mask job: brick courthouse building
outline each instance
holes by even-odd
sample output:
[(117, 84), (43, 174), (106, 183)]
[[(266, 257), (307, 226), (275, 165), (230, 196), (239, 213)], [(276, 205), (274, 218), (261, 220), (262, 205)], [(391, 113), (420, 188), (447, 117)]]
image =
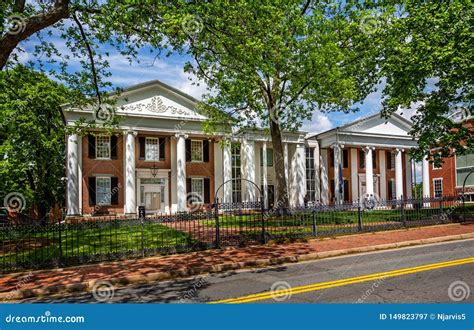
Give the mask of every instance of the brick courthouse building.
[[(144, 205), (149, 213), (170, 213), (194, 209), (195, 205), (208, 205), (217, 197), (226, 202), (256, 201), (259, 196), (253, 186), (240, 178), (256, 183), (262, 190), (266, 207), (272, 206), (275, 199), (275, 175), (271, 138), (265, 130), (245, 130), (231, 136), (221, 133), (209, 136), (204, 133), (202, 125), (206, 118), (195, 109), (197, 100), (159, 81), (153, 81), (133, 86), (124, 90), (117, 100), (117, 114), (123, 118), (112, 134), (99, 130), (92, 131), (87, 135), (72, 135), (67, 138), (67, 204), (69, 216), (100, 214), (134, 215), (139, 205)], [(412, 162), (406, 153), (417, 144), (408, 134), (412, 122), (396, 114), (388, 120), (381, 119), (378, 113), (345, 126), (317, 134), (305, 132), (283, 132), (284, 158), (291, 207), (298, 207), (310, 202), (327, 203), (353, 202), (368, 195), (383, 199), (412, 196)], [(81, 118), (93, 119), (93, 110), (68, 106), (63, 109), (68, 124), (72, 125)], [(423, 165), (423, 193), (430, 196), (434, 188), (430, 178), (438, 174), (425, 161)], [(219, 196), (214, 196), (218, 187), (228, 181), (219, 191)], [(443, 178), (443, 186), (449, 180)]]
[[(442, 166), (437, 167), (433, 164), (429, 168), (431, 180), (430, 183), (430, 192), (432, 197), (436, 197), (449, 195), (450, 196), (462, 194), (462, 187), (465, 182), (465, 202), (474, 202), (474, 173), (468, 176), (470, 172), (474, 171), (474, 153), (469, 154), (460, 156), (455, 154), (454, 157), (444, 158)], [(460, 119), (465, 120), (465, 125), (474, 133), (473, 119), (471, 117), (466, 120), (466, 118), (457, 118)], [(460, 111), (458, 114), (462, 114)]]

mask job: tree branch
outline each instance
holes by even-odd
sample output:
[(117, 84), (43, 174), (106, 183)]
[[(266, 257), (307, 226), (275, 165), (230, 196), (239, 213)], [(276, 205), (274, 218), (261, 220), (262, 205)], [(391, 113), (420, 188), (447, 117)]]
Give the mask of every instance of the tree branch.
[[(18, 34), (11, 30), (6, 32), (0, 39), (0, 70), (4, 68), (10, 55), (20, 42), (26, 39), (35, 33), (45, 28), (54, 24), (62, 19), (69, 17), (69, 0), (57, 0), (51, 10), (26, 18), (21, 23), (21, 29)], [(18, 5), (18, 8), (21, 9), (21, 3), (25, 1), (20, 1), (15, 2), (15, 6)]]
[(98, 101), (99, 107), (102, 103), (102, 101), (99, 88), (98, 81), (98, 77), (97, 72), (95, 66), (94, 58), (94, 54), (87, 38), (87, 36), (83, 28), (81, 23), (77, 17), (75, 12), (74, 14), (73, 12), (72, 16), (78, 27), (82, 38), (87, 50), (88, 55), (91, 66), (91, 69), (93, 77), (93, 83), (96, 94)]

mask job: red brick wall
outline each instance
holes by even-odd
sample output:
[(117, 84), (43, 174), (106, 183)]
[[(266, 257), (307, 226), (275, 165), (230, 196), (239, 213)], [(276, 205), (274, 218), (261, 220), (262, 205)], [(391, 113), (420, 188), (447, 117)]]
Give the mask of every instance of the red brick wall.
[[(101, 160), (89, 158), (88, 151), (88, 136), (82, 138), (83, 145), (82, 152), (82, 159), (83, 175), (82, 180), (83, 190), (82, 199), (83, 207), (82, 214), (90, 214), (98, 210), (89, 205), (88, 177), (103, 174), (111, 175), (117, 177), (119, 185), (122, 187), (118, 193), (118, 205), (101, 206), (100, 212), (106, 214), (122, 214), (124, 211), (124, 179), (123, 175), (124, 167), (124, 140), (123, 135), (119, 135), (117, 141), (117, 160)], [(171, 137), (158, 134), (148, 133), (150, 134), (139, 134), (135, 139), (135, 153), (136, 169), (150, 168), (154, 165), (160, 169), (171, 169)], [(186, 162), (186, 171), (187, 177), (201, 177), (210, 179), (210, 201), (212, 202), (214, 198), (214, 140), (209, 141), (209, 162)], [(166, 138), (165, 147), (165, 161), (147, 161), (139, 159), (139, 137), (153, 137)], [(177, 187), (172, 187), (171, 172), (169, 175), (169, 204), (171, 207), (171, 191)]]
[(94, 206), (89, 206), (88, 177), (103, 174), (109, 174), (118, 178), (118, 183), (121, 187), (118, 192), (118, 205), (102, 206), (100, 209), (101, 213), (118, 214), (123, 213), (124, 203), (124, 191), (123, 168), (123, 135), (119, 134), (117, 140), (117, 159), (113, 160), (98, 160), (89, 158), (88, 151), (88, 137), (84, 136), (82, 139), (82, 185), (83, 189), (82, 200), (83, 214), (90, 214), (94, 212)]
[(430, 186), (430, 196), (434, 197), (433, 179), (438, 178), (443, 178), (443, 195), (452, 195), (456, 194), (455, 185), (456, 187), (455, 164), (455, 157), (450, 157), (448, 158), (444, 158), (444, 163), (440, 169), (433, 169), (433, 165), (431, 163), (429, 164)]
[[(434, 169), (431, 163), (429, 170), (430, 180), (430, 196), (434, 198), (433, 183), (433, 178), (443, 178), (443, 195), (447, 196), (450, 195), (455, 195), (461, 192), (456, 190), (456, 168), (455, 157), (450, 157), (448, 158), (443, 158), (443, 164), (441, 169)], [(470, 129), (471, 132), (474, 132), (474, 121), (465, 122), (464, 126)]]
[[(154, 163), (156, 167), (160, 169), (171, 169), (171, 146), (170, 139), (173, 137), (150, 133), (148, 134), (139, 134), (135, 139), (135, 152), (136, 168), (151, 168)], [(165, 138), (165, 161), (152, 161), (140, 160), (139, 157), (140, 148), (139, 139), (141, 137), (150, 137)]]
[[(209, 162), (186, 162), (186, 175), (189, 179), (189, 177), (201, 177), (210, 179), (210, 200), (212, 204), (214, 197), (214, 174), (215, 176), (214, 169), (214, 143), (217, 143), (213, 140), (209, 140)], [(197, 138), (193, 138), (193, 140), (204, 140)]]

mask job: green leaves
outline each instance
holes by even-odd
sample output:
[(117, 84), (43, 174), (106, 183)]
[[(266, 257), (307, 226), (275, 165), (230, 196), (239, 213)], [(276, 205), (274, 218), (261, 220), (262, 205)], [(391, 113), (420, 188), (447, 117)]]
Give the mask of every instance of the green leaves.
[(379, 43), (362, 31), (359, 26), (362, 10), (344, 6), (340, 2), (332, 1), (322, 4), (309, 1), (275, 1), (268, 3), (249, 1), (217, 1), (209, 3), (183, 2), (171, 9), (165, 17), (169, 19), (194, 14), (200, 15), (204, 27), (198, 35), (186, 39), (188, 43), (186, 49), (195, 59), (185, 67), (218, 92), (204, 99), (212, 107), (231, 114), (242, 126), (268, 122), (269, 110), (275, 107), (284, 108), (280, 125), (287, 129), (297, 129), (304, 118), (309, 118), (314, 110), (338, 110), (349, 111), (352, 104), (367, 95), (376, 81), (376, 61)]
[(420, 159), (427, 153), (433, 161), (439, 162), (441, 157), (450, 156), (454, 151), (459, 154), (473, 151), (473, 131), (463, 127), (462, 122), (449, 118), (454, 111), (466, 114), (464, 121), (472, 114), (473, 84), (473, 54), (472, 50), (473, 38), (472, 28), (473, 16), (473, 7), (470, 1), (456, 0), (458, 1), (431, 1), (427, 2), (411, 1), (403, 1), (404, 14), (393, 23), (389, 30), (381, 74), (387, 77), (387, 84), (384, 91), (386, 98), (384, 104), (384, 113), (388, 116), (400, 107), (416, 107), (417, 112), (413, 119), (415, 123), (412, 133), (418, 140), (419, 148), (412, 153), (415, 158)]
[(22, 66), (18, 66), (13, 70), (0, 72), (0, 133), (0, 196), (4, 196), (11, 192), (18, 192), (25, 196), (28, 206), (39, 205), (47, 209), (57, 204), (61, 205), (64, 197), (64, 187), (61, 178), (65, 176), (65, 128), (61, 114), (60, 106), (67, 98), (68, 90), (61, 85), (50, 80), (44, 75)]

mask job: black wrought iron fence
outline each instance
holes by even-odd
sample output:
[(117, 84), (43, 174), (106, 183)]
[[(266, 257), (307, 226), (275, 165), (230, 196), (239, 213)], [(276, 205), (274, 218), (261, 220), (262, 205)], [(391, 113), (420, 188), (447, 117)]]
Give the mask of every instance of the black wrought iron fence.
[(160, 254), (169, 254), (227, 246), (240, 246), (265, 243), (272, 240), (330, 236), (360, 232), (373, 231), (447, 223), (457, 221), (468, 221), (474, 218), (474, 205), (463, 207), (459, 197), (445, 197), (441, 199), (411, 199), (388, 201), (378, 201), (371, 203), (355, 203), (325, 206), (321, 205), (309, 207), (280, 210), (263, 208), (261, 202), (245, 203), (216, 203), (209, 212), (183, 212), (176, 214), (164, 214), (146, 218), (124, 219), (114, 217), (67, 220), (43, 225), (38, 223), (20, 224), (8, 224), (0, 227), (0, 267), (2, 272), (9, 272), (21, 269), (45, 268), (90, 263), (101, 261), (142, 257)]

